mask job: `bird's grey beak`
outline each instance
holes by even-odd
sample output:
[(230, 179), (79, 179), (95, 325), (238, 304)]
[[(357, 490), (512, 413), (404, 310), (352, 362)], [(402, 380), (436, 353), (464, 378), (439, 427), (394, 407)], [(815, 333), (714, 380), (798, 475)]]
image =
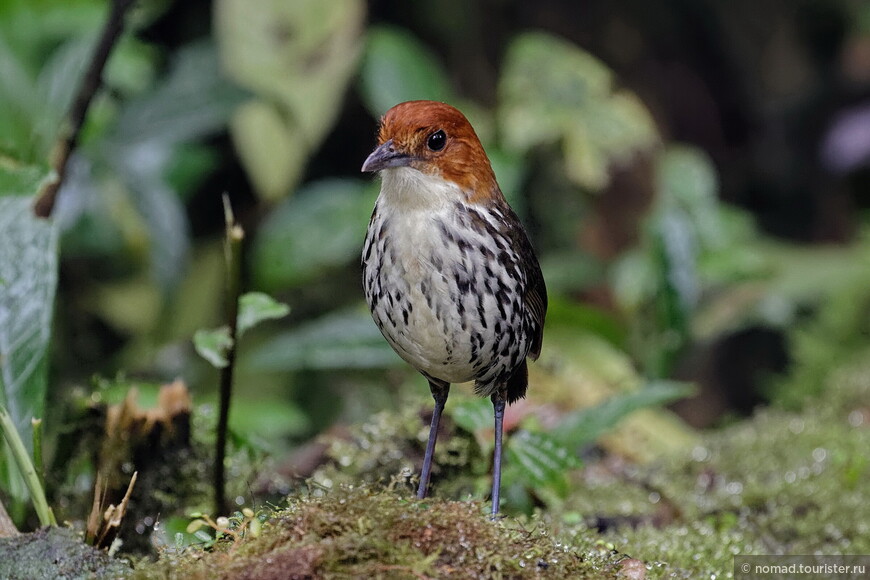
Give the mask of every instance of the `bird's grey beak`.
[(407, 154), (396, 151), (392, 140), (388, 140), (373, 151), (365, 161), (361, 169), (362, 172), (376, 172), (387, 168), (394, 167), (408, 166), (412, 158)]

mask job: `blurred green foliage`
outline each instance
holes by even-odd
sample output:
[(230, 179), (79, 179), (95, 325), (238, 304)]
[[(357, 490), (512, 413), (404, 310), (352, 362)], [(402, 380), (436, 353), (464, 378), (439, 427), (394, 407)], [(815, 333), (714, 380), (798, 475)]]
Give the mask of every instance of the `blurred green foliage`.
[[(794, 324), (789, 326), (787, 336), (796, 361), (791, 373), (785, 377), (778, 377), (768, 381), (769, 397), (790, 409), (799, 409), (826, 393), (826, 386), (838, 372), (840, 368), (855, 365), (866, 359), (867, 340), (870, 335), (870, 269), (863, 267), (852, 267), (842, 264), (852, 274), (847, 276), (840, 275), (834, 280), (837, 284), (828, 289), (826, 299), (820, 305), (817, 313), (812, 318), (799, 318)], [(852, 257), (857, 265), (870, 253), (868, 238), (865, 233), (856, 245)]]
[(305, 165), (334, 124), (344, 97), (344, 89), (355, 71), (363, 40), (362, 36), (365, 8), (362, 0), (340, 0), (328, 2), (309, 0), (286, 2), (275, 0), (260, 2), (254, 11), (246, 0), (221, 0), (215, 4), (216, 36), (220, 45), (223, 67), (230, 78), (256, 96), (239, 107), (233, 115), (231, 130), (238, 153), (259, 195), (273, 201), (289, 195), (302, 177)]
[(650, 147), (658, 138), (651, 116), (640, 100), (632, 93), (623, 89), (615, 89), (613, 72), (596, 58), (573, 44), (544, 33), (527, 33), (515, 38), (508, 48), (499, 87), (499, 125), (508, 149), (524, 154), (539, 146), (557, 142), (561, 143), (565, 175), (579, 187), (598, 192), (608, 184), (611, 166), (628, 161), (635, 152)]
[(291, 198), (276, 206), (257, 231), (251, 252), (251, 268), (254, 281), (259, 287), (271, 292), (302, 286), (349, 263), (359, 251), (359, 241), (364, 235), (377, 192), (373, 185), (362, 181), (337, 179), (312, 183), (303, 187)]
[[(657, 381), (627, 393), (613, 396), (594, 406), (564, 414), (555, 428), (543, 429), (535, 416), (527, 418), (506, 442), (507, 463), (502, 481), (512, 505), (530, 511), (533, 504), (530, 494), (535, 494), (539, 501), (551, 495), (563, 499), (570, 491), (568, 473), (582, 464), (579, 458), (582, 452), (597, 441), (601, 436), (614, 429), (625, 417), (638, 410), (666, 404), (690, 395), (693, 390), (691, 386), (670, 381)], [(447, 413), (460, 428), (473, 435), (481, 451), (474, 456), (488, 459), (493, 451), (493, 411), (489, 400), (460, 397), (458, 401), (452, 401), (446, 408)], [(476, 484), (477, 489), (485, 489), (488, 480), (486, 474)], [(485, 473), (485, 469), (474, 470)]]
[[(239, 337), (262, 321), (279, 319), (289, 314), (290, 308), (285, 304), (278, 302), (268, 295), (260, 292), (250, 292), (239, 297), (239, 301), (236, 332)], [(225, 354), (234, 346), (228, 325), (224, 325), (216, 329), (200, 329), (193, 335), (193, 342), (196, 352), (216, 368), (224, 368), (229, 364)]]
[[(546, 356), (575, 337), (594, 353), (581, 362), (589, 386), (631, 381), (643, 387), (586, 409), (569, 409), (556, 425), (523, 424), (508, 446), (510, 477), (525, 487), (563, 493), (578, 452), (635, 409), (666, 404), (688, 392), (671, 380), (687, 353), (755, 325), (786, 334), (804, 387), (770, 388), (772, 400), (791, 404), (820, 389), (826, 364), (857, 349), (866, 340), (867, 277), (854, 274), (866, 263), (867, 244), (804, 248), (772, 239), (760, 231), (752, 214), (722, 202), (716, 163), (699, 147), (674, 141), (659, 125), (662, 118), (601, 59), (573, 42), (546, 31), (517, 32), (499, 43), (499, 65), (480, 77), (491, 85), (490, 99), (474, 98), (432, 35), (394, 23), (368, 22), (363, 1), (215, 1), (212, 30), (162, 43), (154, 37), (173, 2), (138, 6), (110, 61), (51, 222), (30, 218), (31, 201), (48, 174), (51, 152), (106, 11), (105, 1), (21, 0), (0, 3), (0, 272), (0, 399), (25, 432), (31, 415), (41, 415), (47, 398), (63, 403), (67, 391), (95, 374), (112, 377), (119, 370), (164, 378), (185, 377), (199, 402), (213, 398), (215, 370), (194, 355), (206, 336), (195, 331), (220, 325), (222, 264), (219, 258), (219, 194), (228, 189), (247, 232), (245, 290), (268, 293), (293, 308), (291, 316), (251, 329), (241, 350), (234, 427), (252, 440), (267, 437), (282, 452), (342, 419), (359, 419), (413, 391), (417, 402), (429, 403), (424, 383), (389, 349), (362, 304), (358, 264), (363, 235), (377, 192), (378, 182), (358, 178), (357, 169), (374, 143), (376, 119), (398, 101), (421, 98), (451, 101), (467, 113), (484, 143), (506, 197), (522, 216), (539, 251), (551, 295), (548, 325), (541, 368), (556, 375)], [(459, 426), (476, 433), (492, 420), (482, 403), (460, 403), (449, 410)], [(22, 498), (5, 459), (0, 462), (0, 491)], [(52, 336), (51, 315), (58, 272), (57, 329)], [(616, 377), (606, 366), (615, 360), (625, 372)], [(639, 197), (624, 195), (626, 175)]]
[(638, 321), (633, 330), (634, 344), (647, 372), (654, 377), (669, 377), (676, 359), (693, 338), (691, 323), (703, 300), (715, 289), (721, 286), (759, 277), (763, 274), (764, 261), (753, 244), (754, 228), (746, 215), (721, 205), (717, 197), (717, 179), (710, 160), (696, 149), (684, 146), (673, 146), (665, 149), (656, 166), (657, 196), (649, 213), (643, 221), (639, 244), (621, 255), (612, 270), (612, 281), (615, 297), (626, 314)]
[(369, 111), (376, 116), (385, 112), (395, 104), (406, 101), (423, 99), (450, 102), (454, 101), (454, 95), (445, 71), (434, 53), (407, 31), (388, 27), (373, 27), (368, 31), (366, 46), (360, 68), (360, 92)]

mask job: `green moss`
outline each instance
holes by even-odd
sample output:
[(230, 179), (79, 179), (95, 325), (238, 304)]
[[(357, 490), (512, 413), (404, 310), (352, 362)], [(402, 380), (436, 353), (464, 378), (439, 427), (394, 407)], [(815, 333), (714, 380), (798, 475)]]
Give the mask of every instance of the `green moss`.
[[(576, 474), (574, 492), (563, 507), (573, 518), (608, 526), (602, 537), (622, 551), (652, 564), (649, 577), (718, 577), (731, 571), (734, 554), (821, 554), (866, 553), (870, 548), (870, 507), (861, 484), (870, 478), (870, 427), (870, 356), (864, 356), (857, 364), (831, 373), (824, 400), (817, 400), (801, 414), (775, 409), (760, 411), (752, 420), (706, 436), (702, 444), (643, 469), (627, 465), (600, 465)], [(553, 529), (566, 528), (564, 515), (559, 521), (551, 516)]]
[(762, 410), (748, 421), (704, 436), (699, 444), (644, 467), (608, 456), (571, 474), (571, 493), (565, 498), (537, 495), (544, 504), (534, 516), (515, 515), (493, 523), (487, 518), (485, 503), (448, 500), (468, 497), (468, 482), (486, 478), (479, 466), (487, 464), (469, 435), (447, 425), (438, 459), (442, 466), (434, 488), (439, 497), (423, 501), (405, 499), (412, 494), (411, 470), (422, 451), (427, 421), (411, 410), (398, 415), (378, 414), (370, 423), (353, 429), (350, 437), (331, 442), (333, 465), (324, 467), (304, 489), (289, 498), (289, 507), (271, 514), (260, 535), (234, 544), (223, 540), (207, 551), (199, 548), (163, 552), (157, 565), (138, 564), (134, 578), (285, 578), (302, 577), (449, 578), (535, 577), (574, 578), (642, 577), (651, 578), (718, 578), (730, 575), (735, 554), (870, 553), (870, 506), (862, 489), (870, 474), (870, 356), (869, 352), (852, 365), (828, 372), (824, 399), (816, 399), (800, 413), (779, 409)]
[(368, 488), (341, 488), (320, 497), (293, 498), (289, 507), (274, 514), (258, 537), (247, 539), (236, 545), (221, 543), (212, 553), (193, 549), (184, 554), (165, 553), (157, 566), (140, 566), (133, 578), (268, 578), (313, 577), (352, 578), (362, 577), (385, 578), (421, 577), (512, 578), (550, 577), (555, 578), (588, 578), (615, 577), (625, 557), (588, 540), (564, 543), (556, 542), (540, 521), (531, 519), (525, 526), (514, 520), (490, 521), (483, 503), (433, 500), (407, 500), (388, 492), (375, 492)]
[[(414, 469), (421, 464), (428, 435), (428, 417), (420, 417), (417, 405), (409, 405), (397, 413), (384, 412), (375, 414), (365, 424), (352, 426), (348, 437), (330, 438), (327, 456), (332, 460), (313, 473), (312, 481), (326, 487), (341, 485), (378, 484), (409, 490), (415, 489)], [(449, 417), (444, 417), (435, 453), (432, 477), (432, 493), (437, 497), (464, 498), (475, 491), (475, 477), (488, 465), (472, 435), (456, 428)]]
[(866, 353), (867, 337), (870, 331), (870, 269), (857, 268), (847, 273), (850, 279), (838, 285), (825, 300), (820, 303), (817, 312), (788, 330), (787, 335), (790, 351), (796, 362), (788, 376), (772, 381), (769, 388), (772, 399), (775, 403), (793, 409), (799, 409), (815, 403), (819, 396), (824, 396), (833, 370), (858, 364)]

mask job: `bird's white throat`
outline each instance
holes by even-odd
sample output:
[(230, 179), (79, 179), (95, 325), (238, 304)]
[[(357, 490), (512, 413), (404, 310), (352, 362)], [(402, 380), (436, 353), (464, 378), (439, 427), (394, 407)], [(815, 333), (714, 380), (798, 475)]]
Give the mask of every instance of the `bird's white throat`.
[(409, 167), (394, 167), (381, 171), (382, 184), (380, 194), (382, 204), (392, 209), (401, 211), (418, 210), (425, 210), (429, 211), (447, 207), (464, 198), (464, 194), (459, 186), (440, 177), (426, 174)]

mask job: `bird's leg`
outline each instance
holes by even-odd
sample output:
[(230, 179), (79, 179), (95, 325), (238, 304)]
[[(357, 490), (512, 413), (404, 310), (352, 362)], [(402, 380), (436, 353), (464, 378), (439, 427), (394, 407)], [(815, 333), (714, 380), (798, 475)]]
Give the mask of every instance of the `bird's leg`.
[(449, 384), (429, 379), (429, 384), (435, 403), (426, 450), (423, 463), (417, 495), (418, 500), (426, 497), (430, 476), (432, 461), (442, 412), (444, 408), (449, 392)]
[(503, 419), (507, 396), (504, 389), (500, 389), (490, 397), (494, 407), (495, 431), (495, 443), (493, 465), (493, 480), (491, 497), (492, 501), (491, 515), (494, 517), (499, 513), (501, 473), (502, 443), (503, 433)]

